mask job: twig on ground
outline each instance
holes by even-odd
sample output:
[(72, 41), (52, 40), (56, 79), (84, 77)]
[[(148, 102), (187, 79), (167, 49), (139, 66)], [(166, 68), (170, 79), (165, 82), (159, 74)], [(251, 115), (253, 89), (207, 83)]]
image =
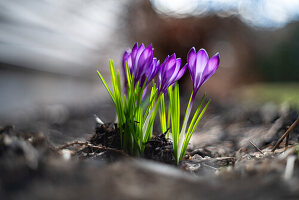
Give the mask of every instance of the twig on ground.
[(90, 144), (85, 145), (88, 147), (100, 150), (112, 151), (118, 153), (122, 154), (123, 156), (130, 157), (130, 156), (123, 151), (121, 150), (116, 149), (103, 146), (99, 146), (93, 145), (89, 143)]
[(260, 150), (262, 149), (260, 149), (251, 141), (249, 141), (252, 146), (258, 151), (262, 154), (265, 154)]
[(87, 145), (88, 143), (89, 142), (76, 141), (72, 141), (74, 142), (70, 142), (65, 144), (55, 148), (57, 149), (55, 150), (61, 150), (67, 148), (71, 146), (78, 145)]
[(297, 118), (297, 119), (289, 128), (278, 141), (275, 145), (271, 151), (274, 152), (281, 143), (285, 137), (287, 137), (289, 134), (295, 127), (299, 121), (299, 118)]
[(78, 145), (84, 146), (99, 150), (110, 151), (116, 152), (121, 154), (127, 157), (129, 157), (129, 155), (124, 152), (124, 151), (108, 147), (103, 146), (99, 146), (91, 144), (88, 142), (76, 141), (72, 141), (74, 142), (70, 142), (56, 148), (57, 151), (62, 150), (71, 146)]

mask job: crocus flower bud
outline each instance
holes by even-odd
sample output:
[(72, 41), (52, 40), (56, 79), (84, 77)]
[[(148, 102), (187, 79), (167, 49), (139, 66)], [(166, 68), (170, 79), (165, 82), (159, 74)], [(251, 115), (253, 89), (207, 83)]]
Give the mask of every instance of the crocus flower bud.
[(165, 60), (161, 65), (158, 73), (158, 77), (157, 84), (159, 91), (159, 93), (163, 93), (167, 92), (168, 87), (173, 84), (181, 78), (185, 72), (187, 67), (186, 64), (183, 68), (179, 68), (181, 67), (181, 60), (180, 58), (176, 58), (176, 55), (174, 54), (171, 56), (167, 56), (167, 58)]
[[(135, 84), (139, 81), (141, 87), (146, 79), (147, 76), (147, 84), (154, 78), (158, 71), (160, 63), (158, 62), (156, 58), (153, 58), (154, 53), (154, 49), (153, 49), (151, 44), (147, 47), (145, 47), (142, 43), (138, 48), (138, 43), (136, 43), (132, 49), (130, 52), (130, 50), (125, 52), (123, 56), (123, 63), (122, 61), (124, 75), (126, 78), (126, 64), (127, 64), (131, 74), (134, 72), (134, 84)], [(125, 77), (125, 85), (126, 87), (126, 82), (127, 80)]]
[(189, 51), (187, 58), (187, 63), (188, 67), (193, 83), (193, 92), (194, 96), (195, 96), (200, 87), (215, 73), (218, 68), (220, 60), (219, 57), (219, 53), (217, 53), (210, 59), (205, 49), (200, 49), (196, 54), (196, 51), (194, 47)]

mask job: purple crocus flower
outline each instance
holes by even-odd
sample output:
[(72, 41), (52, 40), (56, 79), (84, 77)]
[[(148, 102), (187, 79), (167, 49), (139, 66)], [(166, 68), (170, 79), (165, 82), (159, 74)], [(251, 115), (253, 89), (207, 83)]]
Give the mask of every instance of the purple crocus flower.
[[(218, 68), (220, 60), (219, 59), (219, 53), (216, 53), (210, 60), (207, 53), (205, 49), (201, 49), (196, 53), (194, 46), (189, 52), (187, 56), (187, 64), (193, 83), (193, 92), (190, 98), (190, 104), (186, 112), (185, 119), (184, 124), (183, 122), (182, 133), (186, 132), (185, 131), (186, 127), (189, 117), (194, 101), (196, 94), (201, 86), (215, 73)], [(183, 136), (185, 134), (182, 134), (182, 138)]]
[(181, 66), (181, 58), (176, 58), (176, 55), (174, 54), (171, 56), (167, 56), (167, 57), (163, 63), (161, 64), (160, 69), (158, 73), (158, 78), (157, 82), (158, 90), (158, 94), (167, 92), (168, 87), (173, 84), (181, 78), (185, 72), (187, 67), (187, 65), (185, 65), (182, 69)]
[[(123, 56), (123, 70), (125, 77), (126, 77), (126, 64), (128, 64), (128, 68), (130, 69), (131, 75), (134, 71), (134, 84), (135, 84), (139, 81), (141, 87), (146, 79), (147, 76), (147, 80), (146, 84), (147, 84), (154, 78), (158, 71), (160, 64), (160, 62), (155, 58), (153, 58), (154, 53), (154, 49), (153, 49), (151, 44), (147, 47), (145, 47), (142, 43), (138, 48), (138, 43), (136, 43), (132, 49), (133, 50), (125, 51), (125, 52)], [(125, 78), (125, 88), (127, 83), (126, 84), (127, 79)]]
[(153, 62), (151, 63), (147, 69), (145, 69), (145, 73), (142, 76), (140, 82), (143, 83), (144, 83), (145, 79), (147, 78), (146, 86), (155, 76), (156, 76), (159, 70), (160, 65), (160, 61), (155, 58), (153, 58)]
[(218, 68), (220, 60), (219, 57), (219, 53), (216, 53), (213, 57), (209, 59), (209, 57), (205, 49), (200, 49), (196, 54), (196, 51), (194, 47), (189, 51), (187, 58), (187, 63), (188, 67), (193, 83), (193, 96), (195, 96), (200, 87), (215, 73)]
[(219, 55), (218, 53), (214, 55), (210, 60), (207, 53), (204, 49), (200, 49), (196, 54), (196, 51), (194, 47), (189, 51), (187, 58), (187, 64), (193, 83), (193, 92), (190, 98), (190, 102), (188, 105), (184, 119), (182, 128), (179, 137), (177, 151), (177, 162), (181, 157), (182, 150), (186, 137), (187, 137), (186, 132), (187, 125), (192, 108), (196, 94), (201, 86), (215, 73), (218, 68), (219, 64)]

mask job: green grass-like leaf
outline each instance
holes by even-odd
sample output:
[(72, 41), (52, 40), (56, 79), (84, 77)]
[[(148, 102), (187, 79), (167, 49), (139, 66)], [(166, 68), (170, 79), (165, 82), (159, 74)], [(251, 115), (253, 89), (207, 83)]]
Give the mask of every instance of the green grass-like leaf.
[(170, 112), (171, 120), (171, 129), (172, 133), (173, 145), (174, 155), (176, 159), (177, 157), (177, 152), (179, 139), (179, 135), (180, 117), (180, 109), (179, 95), (179, 91), (178, 84), (175, 84), (174, 89), (172, 92), (172, 88), (170, 88), (171, 92), (169, 92), (169, 96), (171, 108), (171, 114)]
[(195, 130), (195, 129), (206, 110), (210, 102), (210, 99), (207, 103), (204, 108), (200, 111), (201, 108), (205, 98), (205, 94), (202, 98), (200, 104), (197, 108), (192, 119), (188, 128), (186, 132), (186, 130), (190, 113), (192, 108), (194, 98), (192, 92), (187, 106), (186, 111), (183, 122), (181, 132), (180, 129), (180, 107), (179, 88), (178, 84), (175, 84), (174, 89), (174, 91), (170, 87), (168, 92), (169, 96), (169, 112), (171, 127), (173, 143), (173, 149), (177, 164), (179, 163), (179, 162), (185, 154), (188, 145), (192, 135)]
[(162, 133), (165, 133), (167, 129), (166, 118), (165, 103), (164, 93), (162, 93), (160, 97), (160, 108), (159, 112), (160, 110), (159, 114), (160, 118), (161, 129)]
[[(194, 131), (202, 117), (206, 110), (210, 102), (210, 100), (209, 100), (201, 112), (193, 126), (190, 132), (187, 132), (182, 149), (180, 157), (180, 159), (184, 156), (190, 140), (192, 135), (193, 135)], [(202, 105), (198, 106), (201, 107), (201, 106)]]
[(205, 96), (203, 96), (199, 105), (196, 110), (196, 111), (193, 116), (188, 129), (187, 132), (188, 135), (191, 131), (194, 125), (194, 123), (195, 123), (200, 110), (206, 96), (206, 94), (203, 95)]
[(113, 101), (115, 102), (114, 96), (111, 91), (103, 77), (99, 71), (97, 71), (98, 74), (101, 80), (108, 92)]

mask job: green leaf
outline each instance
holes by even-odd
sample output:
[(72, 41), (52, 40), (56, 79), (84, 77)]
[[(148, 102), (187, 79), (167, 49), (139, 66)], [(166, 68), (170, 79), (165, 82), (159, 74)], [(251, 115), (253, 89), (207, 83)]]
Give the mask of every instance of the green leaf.
[(193, 127), (192, 128), (191, 132), (190, 132), (186, 135), (182, 151), (181, 152), (180, 159), (184, 156), (188, 145), (192, 135), (195, 130), (196, 127), (199, 122), (203, 116), (203, 115), (205, 112), (211, 100), (209, 100), (201, 112), (196, 121)]
[(187, 134), (189, 134), (193, 127), (195, 122), (196, 122), (196, 120), (202, 105), (204, 100), (206, 96), (206, 94), (203, 95), (205, 96), (203, 96), (199, 105), (198, 108), (197, 108), (195, 113), (194, 114), (188, 129), (187, 132)]
[[(168, 125), (167, 129), (170, 129), (171, 123), (171, 117), (172, 105), (170, 100), (169, 100), (168, 110), (167, 125)], [(168, 89), (168, 93), (169, 99), (170, 99), (171, 99), (172, 93), (172, 84)], [(166, 138), (169, 138), (169, 130), (166, 135)]]
[(180, 119), (180, 108), (179, 95), (179, 91), (178, 84), (176, 83), (174, 88), (174, 92), (170, 87), (171, 92), (170, 90), (169, 95), (169, 100), (171, 111), (170, 115), (171, 117), (171, 127), (173, 143), (173, 148), (175, 157), (178, 163), (177, 157), (178, 158), (177, 152), (178, 146), (179, 135)]
[(150, 111), (146, 117), (146, 118), (143, 125), (143, 142), (146, 142), (146, 138), (147, 139), (149, 138), (148, 133), (149, 135), (148, 128), (151, 124), (149, 123), (151, 123), (152, 115), (154, 115), (155, 117), (156, 113), (157, 109), (156, 109), (158, 101), (155, 101), (155, 102), (153, 106), (150, 110)]
[(98, 75), (99, 76), (101, 80), (108, 92), (113, 101), (115, 102), (114, 96), (108, 86), (106, 82), (103, 77), (99, 71), (97, 71)]
[[(157, 111), (158, 107), (157, 105), (154, 105), (153, 110), (152, 108), (153, 112), (154, 113), (150, 114), (149, 113), (150, 119), (147, 126), (145, 136), (143, 140), (143, 144), (146, 144), (149, 139), (151, 139), (152, 132), (153, 130), (153, 126)], [(143, 149), (144, 151), (144, 148)]]
[(191, 111), (193, 103), (193, 91), (190, 96), (190, 97), (186, 110), (184, 117), (183, 124), (182, 123), (182, 128), (179, 135), (177, 151), (177, 163), (178, 161), (179, 160), (181, 159), (179, 158), (181, 154), (185, 140), (186, 136), (186, 129), (189, 118)]
[(160, 97), (160, 111), (159, 109), (160, 113), (159, 111), (160, 115), (160, 119), (161, 129), (162, 133), (165, 133), (167, 129), (166, 118), (165, 106), (165, 102), (164, 93), (162, 93)]

